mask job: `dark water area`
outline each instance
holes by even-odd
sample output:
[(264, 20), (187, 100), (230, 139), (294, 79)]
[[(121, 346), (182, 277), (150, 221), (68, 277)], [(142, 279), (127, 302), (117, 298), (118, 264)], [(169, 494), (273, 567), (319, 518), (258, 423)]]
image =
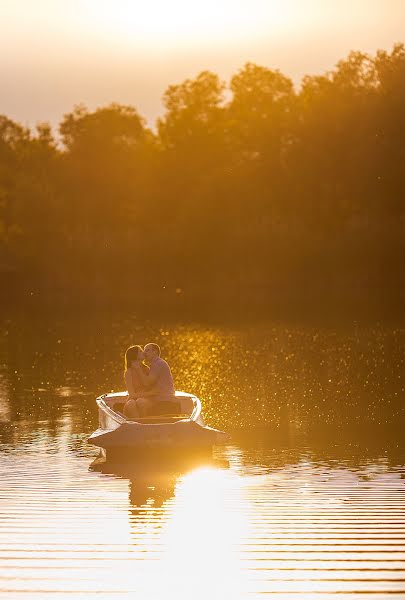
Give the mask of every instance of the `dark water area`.
[[(130, 598), (137, 592), (141, 598), (253, 598), (264, 594), (282, 598), (359, 598), (405, 598), (405, 446), (403, 438), (405, 419), (405, 328), (392, 326), (347, 324), (340, 327), (261, 322), (240, 324), (151, 318), (106, 312), (79, 314), (9, 310), (1, 318), (0, 361), (0, 598)], [(96, 464), (97, 450), (87, 444), (87, 438), (97, 426), (96, 396), (104, 392), (123, 390), (123, 352), (130, 343), (158, 342), (171, 366), (177, 388), (200, 396), (207, 423), (233, 434), (229, 445), (214, 448), (209, 456), (152, 457), (130, 465), (110, 467)]]

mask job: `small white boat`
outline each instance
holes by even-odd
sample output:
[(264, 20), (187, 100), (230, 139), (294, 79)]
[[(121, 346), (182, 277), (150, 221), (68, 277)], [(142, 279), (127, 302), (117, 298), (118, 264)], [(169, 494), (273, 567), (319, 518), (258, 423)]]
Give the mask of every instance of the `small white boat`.
[(154, 409), (154, 414), (150, 416), (129, 420), (120, 412), (127, 398), (127, 393), (123, 392), (107, 394), (98, 397), (96, 401), (99, 409), (99, 427), (90, 437), (88, 442), (101, 448), (108, 459), (124, 459), (133, 451), (146, 448), (153, 449), (208, 448), (229, 440), (229, 436), (225, 433), (205, 425), (201, 411), (201, 402), (196, 396), (183, 392), (176, 391), (174, 402), (159, 402)]

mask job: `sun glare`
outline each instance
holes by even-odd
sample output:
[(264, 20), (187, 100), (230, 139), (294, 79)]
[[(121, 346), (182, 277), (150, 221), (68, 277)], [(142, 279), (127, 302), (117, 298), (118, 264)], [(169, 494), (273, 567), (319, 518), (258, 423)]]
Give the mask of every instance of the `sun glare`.
[[(172, 584), (177, 591), (176, 598), (189, 598), (191, 594), (195, 600), (204, 600), (208, 598), (231, 598), (236, 600), (246, 593), (246, 573), (241, 571), (237, 549), (243, 537), (249, 535), (248, 522), (235, 507), (248, 502), (244, 496), (244, 487), (241, 479), (235, 477), (229, 471), (207, 467), (200, 467), (187, 474), (179, 483), (176, 490), (176, 500), (170, 520), (167, 524), (162, 535), (162, 539), (168, 550), (165, 558), (160, 566), (167, 574), (169, 578), (174, 574), (176, 579), (181, 564), (184, 592), (178, 596), (179, 587), (175, 580)], [(162, 584), (161, 594), (162, 598), (170, 587), (167, 577)], [(207, 578), (201, 577), (203, 564), (203, 571), (211, 575)], [(216, 590), (212, 589), (212, 580), (216, 581)], [(231, 494), (233, 502), (228, 502)]]
[(203, 43), (207, 45), (214, 41), (227, 43), (231, 40), (236, 42), (277, 29), (285, 28), (293, 12), (290, 2), (283, 3), (276, 0), (253, 0), (249, 2), (238, 0), (206, 0), (202, 2), (190, 2), (190, 0), (152, 0), (148, 2), (129, 0), (114, 2), (110, 0), (84, 0), (85, 20), (91, 23), (93, 30), (106, 37), (113, 38), (119, 43), (128, 43), (158, 47), (173, 47)]

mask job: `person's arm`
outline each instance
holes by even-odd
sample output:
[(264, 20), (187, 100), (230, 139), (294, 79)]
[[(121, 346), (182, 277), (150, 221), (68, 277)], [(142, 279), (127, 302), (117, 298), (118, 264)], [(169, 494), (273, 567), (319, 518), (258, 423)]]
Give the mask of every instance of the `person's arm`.
[(137, 370), (137, 374), (139, 375), (142, 385), (146, 387), (150, 387), (154, 385), (156, 382), (158, 378), (158, 367), (153, 366), (150, 368), (148, 373), (145, 373), (140, 364), (135, 367)]
[(125, 380), (126, 386), (128, 391), (129, 399), (135, 399), (136, 397), (132, 379), (132, 375), (129, 369), (125, 372)]

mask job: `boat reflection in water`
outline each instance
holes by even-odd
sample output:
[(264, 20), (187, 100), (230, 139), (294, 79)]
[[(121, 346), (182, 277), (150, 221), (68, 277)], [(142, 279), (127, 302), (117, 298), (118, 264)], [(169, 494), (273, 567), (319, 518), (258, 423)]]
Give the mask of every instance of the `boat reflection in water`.
[(107, 460), (102, 452), (90, 465), (89, 470), (116, 477), (129, 480), (129, 500), (132, 514), (136, 514), (139, 510), (132, 510), (147, 506), (156, 508), (160, 508), (169, 500), (175, 496), (176, 485), (180, 478), (197, 469), (207, 468), (214, 469), (229, 469), (229, 462), (225, 459), (214, 458), (210, 448), (189, 450), (186, 454), (183, 450), (175, 449), (164, 452), (160, 449), (146, 450), (131, 461)]
[[(137, 592), (139, 596), (146, 599), (175, 598), (189, 598), (191, 589), (201, 575), (201, 569), (206, 570), (208, 577), (198, 582), (198, 589), (193, 589), (192, 597), (199, 600), (209, 598), (239, 598), (240, 576), (240, 561), (233, 549), (243, 534), (244, 521), (235, 509), (234, 503), (238, 504), (241, 491), (240, 483), (231, 471), (226, 449), (221, 448), (213, 451), (164, 454), (160, 452), (145, 452), (143, 459), (124, 464), (101, 459), (94, 461), (90, 468), (102, 473), (105, 478), (128, 480), (128, 503), (126, 507), (128, 518), (128, 553), (114, 563), (114, 578), (119, 578), (126, 591)], [(114, 548), (115, 536), (114, 513), (106, 523), (105, 535), (110, 547)], [(111, 489), (115, 482), (106, 480), (105, 490)], [(114, 501), (115, 509), (124, 510), (124, 503), (119, 508)]]

